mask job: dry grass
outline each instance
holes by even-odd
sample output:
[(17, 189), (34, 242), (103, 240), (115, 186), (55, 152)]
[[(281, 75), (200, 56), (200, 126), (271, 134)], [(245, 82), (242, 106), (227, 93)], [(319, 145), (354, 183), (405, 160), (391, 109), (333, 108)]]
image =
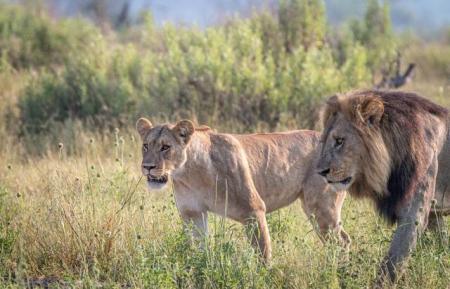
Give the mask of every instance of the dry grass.
[(406, 50), (405, 63), (409, 62), (413, 62), (417, 65), (414, 73), (413, 82), (412, 82), (401, 89), (415, 91), (430, 98), (437, 103), (446, 107), (450, 107), (450, 46), (438, 43), (431, 43), (426, 44), (417, 44), (410, 47)]
[[(125, 286), (141, 288), (308, 288), (365, 288), (375, 276), (377, 265), (389, 245), (391, 230), (375, 214), (369, 204), (347, 199), (342, 221), (353, 240), (352, 249), (348, 261), (336, 245), (322, 246), (303, 214), (299, 202), (268, 217), (275, 257), (271, 267), (262, 266), (244, 236), (241, 226), (211, 215), (211, 232), (205, 251), (190, 245), (181, 229), (181, 223), (170, 191), (157, 194), (148, 193), (140, 179), (138, 145), (130, 134), (106, 134), (94, 136), (78, 131), (76, 145), (83, 146), (74, 157), (65, 154), (66, 144), (61, 149), (55, 142), (43, 157), (24, 157), (19, 149), (5, 146), (1, 158), (6, 160), (0, 168), (0, 272), (3, 276), (3, 286), (12, 288), (25, 286), (29, 282), (55, 281), (52, 286), (83, 288), (119, 288)], [(438, 235), (428, 234), (421, 239), (404, 278), (400, 282), (400, 288), (446, 288), (450, 279), (450, 253), (444, 241), (448, 239), (448, 232)], [(450, 224), (447, 219), (446, 231)]]

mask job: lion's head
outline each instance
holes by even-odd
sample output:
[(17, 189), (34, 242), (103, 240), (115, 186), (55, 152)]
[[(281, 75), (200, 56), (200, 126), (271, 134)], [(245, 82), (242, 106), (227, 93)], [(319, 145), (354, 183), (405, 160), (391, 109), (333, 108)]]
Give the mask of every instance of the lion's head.
[(136, 124), (136, 128), (142, 140), (142, 152), (143, 158), (141, 167), (143, 175), (147, 177), (148, 189), (155, 190), (164, 188), (168, 181), (171, 173), (175, 170), (182, 167), (186, 161), (186, 149), (191, 137), (195, 130), (192, 122), (188, 120), (183, 120), (174, 125), (168, 124), (153, 126), (149, 120), (141, 117)]
[(327, 102), (323, 117), (324, 129), (322, 136), (322, 148), (316, 171), (321, 175), (337, 190), (349, 190), (355, 194), (373, 193), (367, 191), (384, 192), (390, 171), (390, 156), (383, 139), (379, 125), (384, 112), (384, 106), (382, 100), (374, 95), (366, 95), (354, 94), (350, 96), (333, 96)]

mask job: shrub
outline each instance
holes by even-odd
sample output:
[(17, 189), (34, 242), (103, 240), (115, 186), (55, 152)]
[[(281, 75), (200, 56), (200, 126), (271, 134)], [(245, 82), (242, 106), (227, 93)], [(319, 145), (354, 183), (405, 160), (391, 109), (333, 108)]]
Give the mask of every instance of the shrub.
[(373, 76), (382, 71), (390, 70), (397, 52), (397, 44), (394, 38), (390, 17), (389, 7), (386, 1), (383, 5), (380, 5), (378, 0), (369, 0), (367, 10), (363, 21), (354, 21), (351, 23), (352, 33), (355, 41), (365, 47), (368, 55), (367, 64)]
[(142, 77), (143, 64), (138, 62), (138, 57), (134, 48), (126, 46), (112, 53), (101, 50), (78, 56), (73, 59), (68, 60), (60, 73), (44, 73), (27, 87), (19, 103), (24, 130), (28, 132), (38, 132), (46, 129), (54, 122), (63, 122), (68, 119), (77, 119), (89, 121), (98, 127), (112, 121), (111, 125), (123, 123), (130, 114), (135, 111), (136, 98), (144, 96), (140, 92), (145, 85)]
[(82, 20), (64, 20), (57, 23), (49, 18), (45, 13), (41, 13), (16, 6), (0, 4), (0, 50), (2, 54), (10, 63), (16, 69), (55, 65), (61, 64), (75, 52), (79, 53), (83, 52), (88, 44), (96, 41), (98, 34), (94, 33), (94, 29)]
[(326, 29), (325, 10), (323, 0), (312, 0), (308, 1), (302, 0), (281, 0), (279, 10), (278, 17), (284, 41), (286, 51), (291, 51), (300, 46), (306, 49), (319, 45), (320, 46), (324, 41)]
[[(74, 38), (95, 39), (82, 49), (68, 51), (60, 62), (62, 67), (55, 69), (48, 69), (53, 62), (47, 59), (46, 68), (40, 70), (36, 77), (22, 93), (19, 104), (24, 132), (37, 133), (47, 129), (54, 122), (62, 123), (69, 119), (78, 119), (98, 126), (117, 125), (134, 122), (135, 117), (143, 114), (160, 119), (190, 117), (214, 126), (233, 127), (233, 131), (249, 131), (259, 127), (274, 129), (281, 127), (316, 127), (318, 105), (324, 98), (338, 91), (369, 85), (372, 77), (390, 53), (383, 50), (384, 41), (390, 43), (391, 35), (386, 10), (374, 4), (370, 7), (378, 16), (367, 13), (366, 21), (348, 30), (344, 37), (328, 36), (323, 1), (290, 0), (280, 2), (280, 8), (277, 18), (266, 11), (246, 19), (234, 19), (222, 26), (212, 27), (203, 30), (167, 25), (159, 29), (147, 17), (142, 26), (132, 28), (132, 33), (137, 39), (126, 36), (124, 42), (115, 40), (126, 32), (103, 38), (99, 31), (87, 24), (85, 29), (80, 32), (58, 27), (49, 29), (51, 35), (79, 35)], [(74, 45), (68, 47), (75, 47), (80, 43), (73, 39)], [(334, 37), (338, 42), (326, 40)], [(143, 33), (135, 34), (140, 29)]]

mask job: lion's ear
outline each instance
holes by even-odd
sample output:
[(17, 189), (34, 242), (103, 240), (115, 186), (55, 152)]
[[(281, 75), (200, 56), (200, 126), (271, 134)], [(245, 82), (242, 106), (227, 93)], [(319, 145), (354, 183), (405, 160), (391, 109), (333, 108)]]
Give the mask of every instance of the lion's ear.
[(380, 122), (384, 112), (384, 106), (383, 102), (379, 99), (375, 97), (365, 97), (363, 101), (357, 106), (357, 114), (360, 119), (365, 125), (372, 126), (377, 126)]
[(186, 144), (188, 143), (191, 137), (195, 130), (193, 123), (189, 120), (182, 120), (177, 123), (173, 129), (173, 131), (178, 138), (180, 138), (183, 143)]
[(339, 109), (338, 95), (335, 95), (333, 96), (332, 96), (328, 99), (324, 108), (322, 112), (322, 122), (324, 127), (326, 127), (326, 125), (329, 119), (336, 114), (336, 113)]
[(142, 139), (143, 139), (148, 131), (152, 128), (152, 124), (148, 119), (144, 118), (140, 118), (136, 123), (136, 128), (138, 132)]

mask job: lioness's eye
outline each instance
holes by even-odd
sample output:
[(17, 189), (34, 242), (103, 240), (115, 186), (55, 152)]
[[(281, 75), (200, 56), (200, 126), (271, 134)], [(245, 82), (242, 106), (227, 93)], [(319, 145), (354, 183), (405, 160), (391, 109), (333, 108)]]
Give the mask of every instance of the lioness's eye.
[(335, 147), (339, 147), (340, 146), (344, 143), (344, 139), (342, 138), (336, 138), (335, 141)]
[(170, 146), (168, 145), (164, 145), (161, 147), (161, 151), (166, 151), (170, 149)]
[(143, 144), (143, 148), (146, 153), (148, 150), (148, 144)]

